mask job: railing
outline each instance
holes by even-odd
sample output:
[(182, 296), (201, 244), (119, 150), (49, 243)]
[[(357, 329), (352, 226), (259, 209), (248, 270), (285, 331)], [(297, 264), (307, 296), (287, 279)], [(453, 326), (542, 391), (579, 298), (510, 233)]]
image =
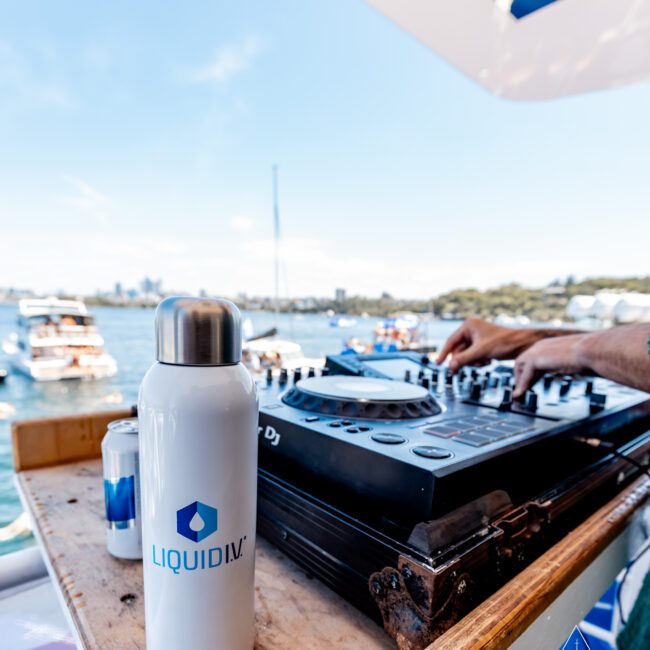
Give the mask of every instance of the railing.
[(98, 330), (96, 326), (92, 325), (85, 326), (59, 325), (40, 325), (30, 329), (29, 335), (38, 338), (77, 338), (85, 336), (90, 336), (98, 334)]

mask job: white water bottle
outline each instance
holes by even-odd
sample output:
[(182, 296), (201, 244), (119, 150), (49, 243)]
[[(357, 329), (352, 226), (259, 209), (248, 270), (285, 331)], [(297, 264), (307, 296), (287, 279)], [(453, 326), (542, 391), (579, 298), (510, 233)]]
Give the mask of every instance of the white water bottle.
[(170, 297), (161, 302), (156, 311), (157, 362), (148, 370), (140, 389), (138, 412), (140, 429), (143, 559), (146, 637), (148, 650), (250, 650), (254, 643), (254, 564), (256, 507), (258, 398), (255, 383), (241, 361), (240, 315), (235, 305), (228, 301)]

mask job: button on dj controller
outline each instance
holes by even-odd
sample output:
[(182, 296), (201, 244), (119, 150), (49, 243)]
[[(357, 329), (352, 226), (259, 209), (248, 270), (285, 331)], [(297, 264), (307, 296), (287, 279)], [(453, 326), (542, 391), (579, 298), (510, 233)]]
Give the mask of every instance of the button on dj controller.
[(413, 453), (421, 457), (431, 459), (443, 459), (450, 458), (453, 454), (447, 450), (436, 447), (430, 446), (417, 446), (412, 449)]
[(372, 440), (379, 443), (384, 444), (400, 444), (406, 442), (406, 438), (398, 434), (390, 433), (376, 433), (371, 436)]
[(481, 487), (480, 479), (472, 482), (473, 471), (478, 476), (485, 464), (557, 435), (568, 435), (588, 429), (590, 437), (609, 430), (618, 422), (650, 415), (649, 395), (601, 379), (546, 375), (520, 401), (512, 400), (513, 367), (495, 364), (486, 368), (467, 368), (456, 374), (414, 353), (328, 356), (326, 370), (319, 376), (305, 376), (296, 371), (292, 383), (283, 371), (278, 381), (268, 379), (260, 385), (260, 467), (273, 466), (275, 471), (321, 477), (357, 498), (363, 497), (394, 506), (400, 515), (427, 519), (436, 508), (438, 495), (462, 473), (464, 485)]

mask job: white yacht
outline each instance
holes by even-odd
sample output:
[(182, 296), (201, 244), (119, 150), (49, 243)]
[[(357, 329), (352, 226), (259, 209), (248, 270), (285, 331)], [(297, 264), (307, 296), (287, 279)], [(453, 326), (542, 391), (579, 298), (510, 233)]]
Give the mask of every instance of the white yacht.
[(10, 335), (3, 345), (3, 349), (9, 357), (14, 368), (37, 381), (51, 381), (83, 378), (96, 379), (114, 376), (117, 371), (117, 363), (104, 349), (104, 341), (84, 303), (80, 301), (48, 298), (44, 299), (26, 299), (20, 301), (16, 332)]

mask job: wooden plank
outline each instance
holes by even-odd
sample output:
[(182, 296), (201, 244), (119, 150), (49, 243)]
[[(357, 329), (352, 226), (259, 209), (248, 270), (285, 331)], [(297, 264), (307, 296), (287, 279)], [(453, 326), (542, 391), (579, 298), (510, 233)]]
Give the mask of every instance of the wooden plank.
[[(106, 548), (101, 460), (90, 459), (64, 465), (23, 471), (18, 474), (17, 481), (24, 502), (33, 519), (36, 535), (46, 556), (55, 585), (60, 589), (79, 637), (86, 648), (108, 650), (145, 648), (142, 571), (141, 562), (119, 560), (109, 555)], [(395, 647), (381, 628), (316, 580), (311, 579), (287, 557), (264, 540), (258, 538), (256, 554), (256, 617), (258, 650), (291, 650), (306, 648), (314, 650), (334, 647), (351, 650)]]
[(12, 426), (12, 445), (15, 471), (55, 465), (68, 462), (101, 456), (101, 441), (106, 431), (107, 424), (113, 420), (132, 416), (131, 409), (122, 409), (114, 411), (54, 418), (34, 419), (14, 422)]
[[(454, 626), (430, 645), (428, 650), (466, 650), (508, 648), (546, 609), (598, 556), (624, 529), (632, 515), (650, 497), (650, 480), (644, 476), (635, 482), (614, 499), (604, 506)], [(595, 601), (601, 594), (594, 594)]]

